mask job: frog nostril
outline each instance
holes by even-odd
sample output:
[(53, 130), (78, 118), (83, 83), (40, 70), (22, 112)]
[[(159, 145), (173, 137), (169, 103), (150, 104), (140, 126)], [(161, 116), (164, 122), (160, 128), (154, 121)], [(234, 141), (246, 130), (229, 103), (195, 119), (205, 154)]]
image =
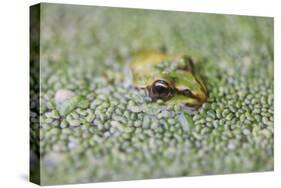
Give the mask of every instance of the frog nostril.
[(192, 92), (188, 89), (183, 90), (182, 92), (185, 96), (192, 97), (193, 96)]

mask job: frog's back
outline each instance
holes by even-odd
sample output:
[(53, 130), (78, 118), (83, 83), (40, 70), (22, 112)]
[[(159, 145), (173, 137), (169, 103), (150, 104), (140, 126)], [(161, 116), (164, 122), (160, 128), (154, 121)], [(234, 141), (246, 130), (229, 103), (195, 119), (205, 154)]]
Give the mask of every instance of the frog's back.
[(158, 64), (164, 60), (172, 58), (170, 56), (160, 51), (141, 51), (134, 57), (131, 64), (130, 63), (130, 68), (132, 72), (133, 76), (133, 83), (139, 87), (143, 87), (147, 86), (148, 82), (150, 84), (156, 79), (160, 76), (158, 72), (154, 70), (154, 66)]
[(134, 67), (138, 65), (154, 65), (160, 62), (167, 57), (167, 54), (164, 53), (159, 51), (147, 51), (143, 50), (138, 53), (137, 54), (134, 58), (131, 65)]

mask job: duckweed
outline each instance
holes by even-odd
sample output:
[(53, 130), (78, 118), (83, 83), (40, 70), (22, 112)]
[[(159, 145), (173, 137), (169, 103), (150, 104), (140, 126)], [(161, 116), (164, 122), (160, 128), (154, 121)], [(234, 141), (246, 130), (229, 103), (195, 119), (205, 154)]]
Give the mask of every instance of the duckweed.
[[(42, 184), (82, 183), (96, 181), (137, 179), (197, 175), (264, 171), (273, 170), (274, 105), (273, 84), (273, 22), (272, 18), (215, 15), (191, 13), (136, 10), (41, 4), (41, 23), (41, 44), (40, 107), (37, 99), (32, 99), (31, 143), (32, 157), (43, 160), (40, 171)], [(196, 110), (186, 111), (180, 106), (170, 106), (161, 101), (153, 102), (140, 91), (127, 84), (123, 77), (129, 77), (124, 71), (125, 64), (136, 51), (143, 49), (156, 49), (164, 45), (169, 53), (176, 53), (190, 50), (197, 51), (205, 59), (203, 63), (198, 62), (195, 66), (206, 83), (209, 93), (208, 101)], [(39, 80), (39, 75), (31, 71), (33, 81)], [(34, 167), (32, 177), (39, 172)], [(110, 76), (105, 76), (107, 71), (111, 71)]]

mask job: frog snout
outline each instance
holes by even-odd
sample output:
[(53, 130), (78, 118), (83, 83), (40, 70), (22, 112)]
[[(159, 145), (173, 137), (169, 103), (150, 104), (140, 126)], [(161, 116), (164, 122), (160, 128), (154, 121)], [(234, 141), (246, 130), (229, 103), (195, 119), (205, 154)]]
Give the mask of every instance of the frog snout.
[(199, 92), (195, 94), (197, 100), (201, 103), (202, 103), (206, 102), (208, 97), (206, 93), (202, 92)]

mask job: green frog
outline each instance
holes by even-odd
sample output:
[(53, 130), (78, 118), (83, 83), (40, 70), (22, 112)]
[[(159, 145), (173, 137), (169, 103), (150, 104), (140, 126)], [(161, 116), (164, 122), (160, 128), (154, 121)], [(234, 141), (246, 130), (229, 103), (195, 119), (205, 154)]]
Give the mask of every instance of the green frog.
[(150, 96), (154, 100), (160, 99), (164, 101), (169, 104), (183, 104), (189, 107), (197, 107), (204, 103), (207, 99), (208, 93), (207, 89), (204, 83), (197, 73), (195, 72), (193, 59), (189, 55), (183, 54), (169, 54), (165, 52), (159, 51), (142, 51), (137, 54), (133, 59), (129, 66), (132, 74), (133, 84), (136, 88), (144, 89), (146, 94)]

